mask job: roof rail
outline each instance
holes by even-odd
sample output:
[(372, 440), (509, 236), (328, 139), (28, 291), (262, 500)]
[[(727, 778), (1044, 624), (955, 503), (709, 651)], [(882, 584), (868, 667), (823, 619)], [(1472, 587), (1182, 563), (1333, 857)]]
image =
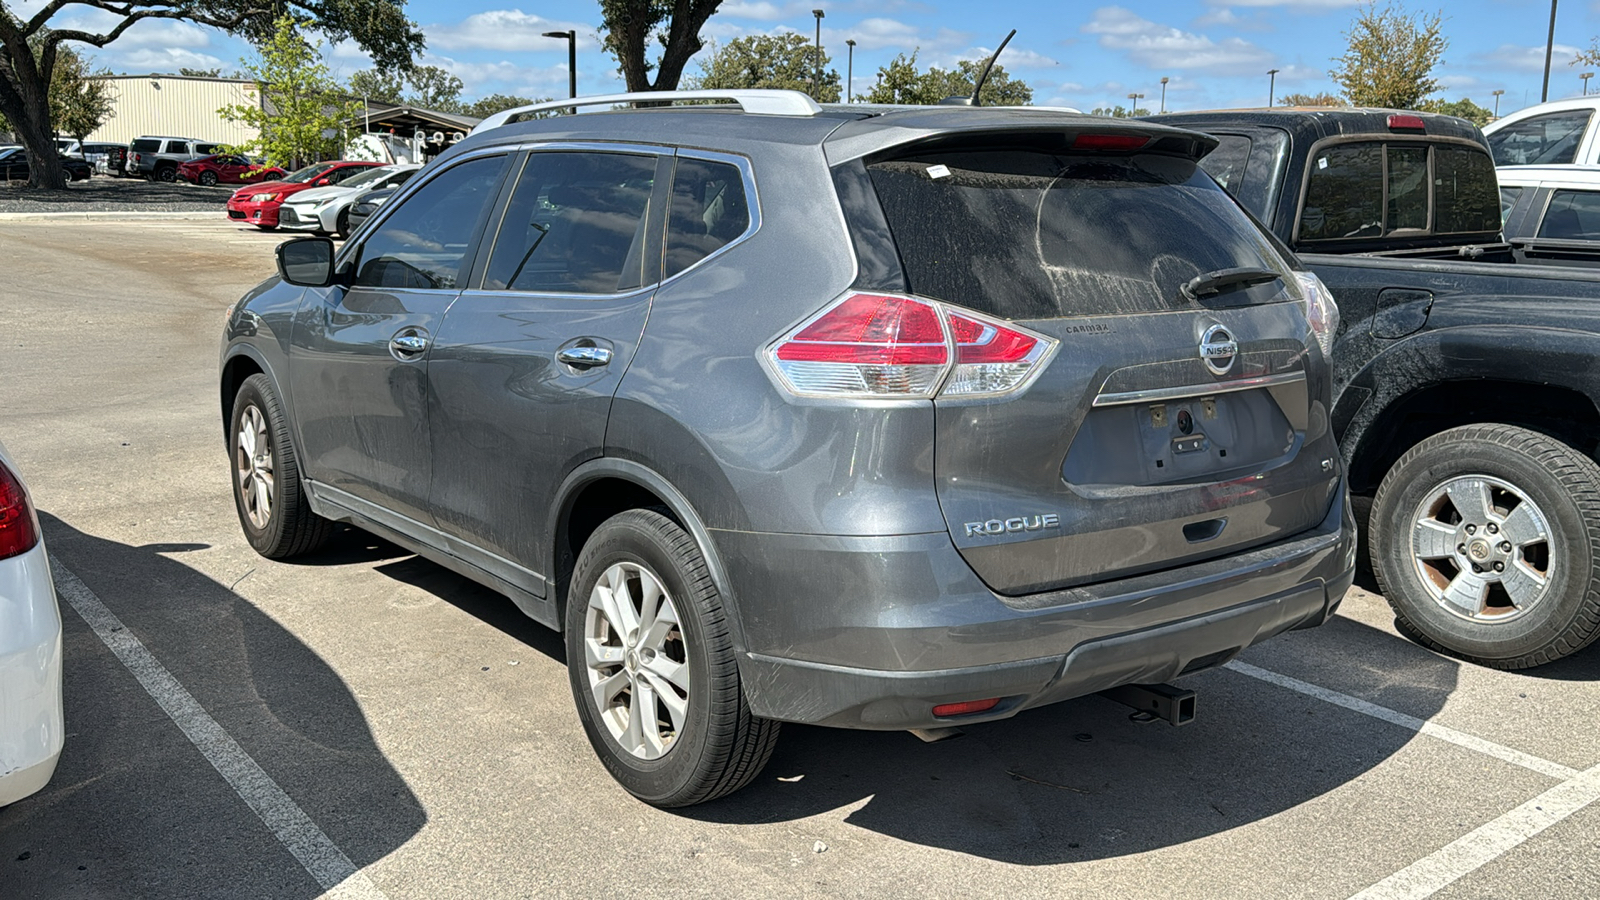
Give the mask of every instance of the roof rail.
[(732, 101), (746, 113), (758, 115), (815, 116), (823, 110), (810, 96), (795, 90), (756, 89), (737, 90), (700, 90), (641, 92), (593, 96), (545, 102), (515, 108), (496, 113), (485, 119), (473, 129), (473, 134), (521, 120), (529, 114), (588, 106), (604, 106), (635, 103), (713, 100)]

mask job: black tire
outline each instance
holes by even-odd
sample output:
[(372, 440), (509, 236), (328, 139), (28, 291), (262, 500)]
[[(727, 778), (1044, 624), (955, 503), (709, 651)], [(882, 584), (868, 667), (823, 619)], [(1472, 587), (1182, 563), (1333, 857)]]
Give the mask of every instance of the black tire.
[[(322, 546), (333, 533), (335, 525), (312, 512), (300, 482), (297, 457), (278, 399), (269, 379), (261, 373), (247, 377), (237, 394), (230, 417), (229, 448), (234, 501), (241, 525), (249, 543), (262, 557), (283, 559), (311, 552)], [(260, 509), (255, 477), (256, 469), (246, 472), (251, 460), (263, 459), (259, 450), (252, 454), (242, 438), (246, 420), (254, 415), (260, 417), (252, 421), (265, 428), (257, 431), (257, 448), (264, 436), (266, 443), (266, 462), (272, 476), (265, 490), (266, 510)]]
[[(1375, 574), (1403, 632), (1424, 645), (1492, 668), (1519, 669), (1545, 664), (1582, 649), (1600, 637), (1600, 465), (1567, 445), (1546, 435), (1508, 424), (1481, 424), (1452, 429), (1422, 441), (1400, 458), (1386, 475), (1374, 499), (1369, 539)], [(1479, 613), (1468, 613), (1441, 596), (1458, 578), (1469, 577), (1476, 558), (1487, 560), (1481, 577), (1487, 585)], [(1434, 554), (1414, 550), (1414, 533), (1427, 536), (1424, 527), (1456, 528)], [(1469, 508), (1476, 497), (1487, 497), (1488, 514), (1462, 513), (1443, 489), (1454, 482)], [(1511, 516), (1524, 503), (1532, 503), (1531, 511)], [(1501, 565), (1505, 584), (1490, 566)], [(1486, 479), (1474, 490), (1472, 475)], [(1525, 527), (1537, 515), (1538, 529)], [(1494, 524), (1473, 526), (1478, 517)], [(1529, 535), (1543, 535), (1531, 543), (1523, 539)], [(1544, 573), (1541, 580), (1524, 573)]]
[[(590, 742), (608, 771), (633, 796), (658, 807), (685, 807), (722, 797), (747, 785), (765, 766), (775, 747), (781, 723), (752, 716), (743, 693), (723, 603), (696, 544), (685, 531), (659, 511), (638, 508), (618, 514), (601, 525), (581, 549), (574, 571), (564, 617), (569, 677), (579, 715)], [(591, 685), (586, 649), (591, 627), (590, 608), (597, 583), (610, 572), (630, 569), (642, 569), (656, 579), (676, 612), (678, 643), (664, 642), (663, 657), (680, 652), (688, 672), (682, 726), (662, 741), (667, 747), (654, 759), (627, 750), (608, 726)], [(595, 634), (606, 635), (596, 646), (615, 638), (619, 660), (612, 668), (626, 680), (634, 678), (626, 667), (638, 666), (640, 684), (646, 684), (644, 670), (650, 663), (644, 634), (634, 646), (608, 628), (606, 616), (597, 608)], [(665, 705), (654, 705), (652, 731), (675, 725)], [(672, 686), (653, 678), (654, 690)], [(638, 692), (628, 689), (629, 711)]]
[(175, 167), (167, 166), (156, 169), (154, 174), (155, 180), (166, 183), (173, 183), (177, 181), (177, 171)]
[(218, 182), (218, 177), (216, 173), (208, 170), (201, 172), (198, 177), (198, 183), (203, 186), (215, 186)]
[(342, 240), (348, 238), (350, 232), (349, 215), (349, 208), (347, 207), (340, 211), (336, 220), (336, 227), (334, 232), (334, 236)]

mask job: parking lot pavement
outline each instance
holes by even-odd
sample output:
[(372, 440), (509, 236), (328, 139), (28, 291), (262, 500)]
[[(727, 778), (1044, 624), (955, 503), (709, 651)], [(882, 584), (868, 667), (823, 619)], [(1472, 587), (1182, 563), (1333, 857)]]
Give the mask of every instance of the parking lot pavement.
[(596, 761), (573, 714), (559, 640), (492, 592), (353, 530), (319, 556), (287, 565), (259, 559), (243, 542), (232, 507), (214, 382), (223, 309), (269, 270), (277, 237), (218, 223), (0, 222), (0, 247), (30, 264), (0, 267), (0, 433), (30, 480), (56, 566), (66, 630), (67, 751), (45, 792), (0, 811), (0, 896), (10, 897), (545, 897), (633, 896), (1004, 897), (1028, 896), (1586, 898), (1600, 896), (1600, 651), (1525, 673), (1492, 672), (1431, 653), (1398, 637), (1382, 598), (1354, 591), (1332, 624), (1265, 643), (1229, 667), (1185, 679), (1200, 695), (1197, 721), (1182, 728), (1130, 722), (1127, 709), (1089, 697), (969, 729), (965, 738), (927, 745), (908, 735), (789, 727), (758, 783), (721, 802), (669, 813), (627, 798)]

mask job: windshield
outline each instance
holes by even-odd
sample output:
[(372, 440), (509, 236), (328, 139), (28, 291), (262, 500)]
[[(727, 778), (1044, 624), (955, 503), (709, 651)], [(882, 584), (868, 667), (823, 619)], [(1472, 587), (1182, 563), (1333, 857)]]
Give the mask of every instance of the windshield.
[(308, 183), (332, 169), (337, 164), (330, 162), (324, 162), (311, 165), (296, 171), (281, 180), (287, 183)]
[(378, 181), (396, 171), (389, 167), (375, 167), (347, 179), (341, 183), (340, 187), (353, 188), (358, 188)]

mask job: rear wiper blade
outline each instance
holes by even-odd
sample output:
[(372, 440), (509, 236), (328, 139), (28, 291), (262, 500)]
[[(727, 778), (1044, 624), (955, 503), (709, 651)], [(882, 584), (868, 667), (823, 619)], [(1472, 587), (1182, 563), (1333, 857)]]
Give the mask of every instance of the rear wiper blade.
[(1192, 300), (1200, 297), (1219, 293), (1228, 288), (1252, 286), (1280, 279), (1282, 274), (1272, 270), (1256, 267), (1237, 267), (1217, 270), (1198, 275), (1182, 286), (1181, 290), (1185, 297)]

